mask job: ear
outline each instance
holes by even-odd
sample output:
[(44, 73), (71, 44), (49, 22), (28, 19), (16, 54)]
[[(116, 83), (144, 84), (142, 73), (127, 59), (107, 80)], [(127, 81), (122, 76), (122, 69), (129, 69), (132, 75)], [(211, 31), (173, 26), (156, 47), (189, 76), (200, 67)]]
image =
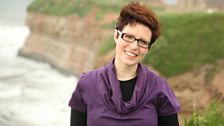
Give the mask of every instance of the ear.
[(114, 40), (116, 44), (119, 36), (119, 35), (116, 29), (114, 31)]

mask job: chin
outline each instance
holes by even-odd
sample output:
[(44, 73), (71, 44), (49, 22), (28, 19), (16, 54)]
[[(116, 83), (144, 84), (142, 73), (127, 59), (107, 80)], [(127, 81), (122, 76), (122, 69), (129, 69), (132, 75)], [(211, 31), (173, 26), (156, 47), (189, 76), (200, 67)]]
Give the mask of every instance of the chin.
[(140, 62), (137, 60), (135, 60), (123, 59), (123, 63), (127, 65), (127, 66), (131, 66), (136, 65)]

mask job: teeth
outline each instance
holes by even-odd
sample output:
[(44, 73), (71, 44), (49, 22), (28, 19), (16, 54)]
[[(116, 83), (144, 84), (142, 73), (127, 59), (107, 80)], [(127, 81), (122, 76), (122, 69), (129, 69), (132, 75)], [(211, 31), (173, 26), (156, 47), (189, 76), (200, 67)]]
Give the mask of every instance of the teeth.
[(128, 51), (125, 51), (127, 55), (132, 56), (137, 56), (137, 55)]

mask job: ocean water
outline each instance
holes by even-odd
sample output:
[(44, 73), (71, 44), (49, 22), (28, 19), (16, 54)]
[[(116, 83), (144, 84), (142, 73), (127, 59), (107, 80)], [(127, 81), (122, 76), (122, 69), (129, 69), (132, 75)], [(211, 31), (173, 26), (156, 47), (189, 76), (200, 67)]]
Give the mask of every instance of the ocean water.
[(18, 51), (23, 45), (27, 37), (30, 33), (29, 28), (25, 24), (26, 12), (26, 8), (32, 0), (0, 0), (0, 69), (0, 126), (68, 126), (70, 119), (70, 109), (68, 106), (68, 102), (75, 87), (77, 82), (77, 78), (73, 76), (66, 76), (54, 69), (48, 64), (21, 57), (17, 55)]

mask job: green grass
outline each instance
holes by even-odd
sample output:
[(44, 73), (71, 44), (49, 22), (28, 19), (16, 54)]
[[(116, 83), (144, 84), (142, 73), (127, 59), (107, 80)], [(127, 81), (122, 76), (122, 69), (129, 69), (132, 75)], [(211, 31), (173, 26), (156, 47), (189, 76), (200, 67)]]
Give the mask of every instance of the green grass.
[(157, 69), (164, 75), (169, 77), (175, 75), (186, 72), (191, 70), (196, 69), (202, 65), (207, 64), (212, 64), (219, 59), (224, 59), (224, 50), (223, 52), (224, 44), (224, 37), (223, 39), (224, 32), (223, 28), (224, 24), (224, 13), (216, 13), (212, 14), (200, 13), (175, 14), (166, 14), (168, 13), (159, 16), (161, 21), (162, 31), (162, 35), (160, 39), (155, 44), (152, 48), (150, 54), (145, 58), (144, 63), (151, 64)]
[(128, 0), (124, 0), (120, 2), (119, 0), (112, 0), (108, 1), (102, 0), (36, 0), (28, 7), (28, 11), (31, 12), (35, 12), (47, 14), (52, 15), (60, 16), (64, 16), (74, 14), (76, 14), (82, 17), (86, 15), (93, 9), (99, 9), (99, 13), (97, 13), (96, 18), (97, 19), (99, 19), (103, 17), (106, 13), (113, 12), (119, 12), (119, 11), (123, 5), (127, 3)]
[(60, 16), (64, 16), (72, 14), (77, 14), (82, 17), (83, 16), (85, 16), (91, 9), (94, 5), (94, 3), (90, 1), (88, 1), (88, 2), (84, 0), (85, 1), (77, 0), (36, 0), (28, 7), (28, 11), (31, 12), (35, 12), (47, 14), (52, 15)]
[[(132, 0), (88, 0), (36, 0), (28, 7), (28, 11), (31, 12), (36, 12), (41, 13), (58, 16), (64, 16), (74, 14), (76, 14), (82, 17), (86, 15), (93, 9), (97, 9), (98, 11), (96, 15), (96, 19), (100, 20), (105, 14), (110, 13), (119, 13), (119, 12), (123, 5), (125, 5)], [(151, 7), (154, 9), (160, 11), (164, 9), (163, 7)]]
[(198, 114), (195, 110), (189, 119), (187, 120), (185, 120), (185, 122), (184, 126), (224, 126), (224, 107), (223, 103), (216, 101), (215, 101), (209, 106), (210, 107), (201, 114)]

